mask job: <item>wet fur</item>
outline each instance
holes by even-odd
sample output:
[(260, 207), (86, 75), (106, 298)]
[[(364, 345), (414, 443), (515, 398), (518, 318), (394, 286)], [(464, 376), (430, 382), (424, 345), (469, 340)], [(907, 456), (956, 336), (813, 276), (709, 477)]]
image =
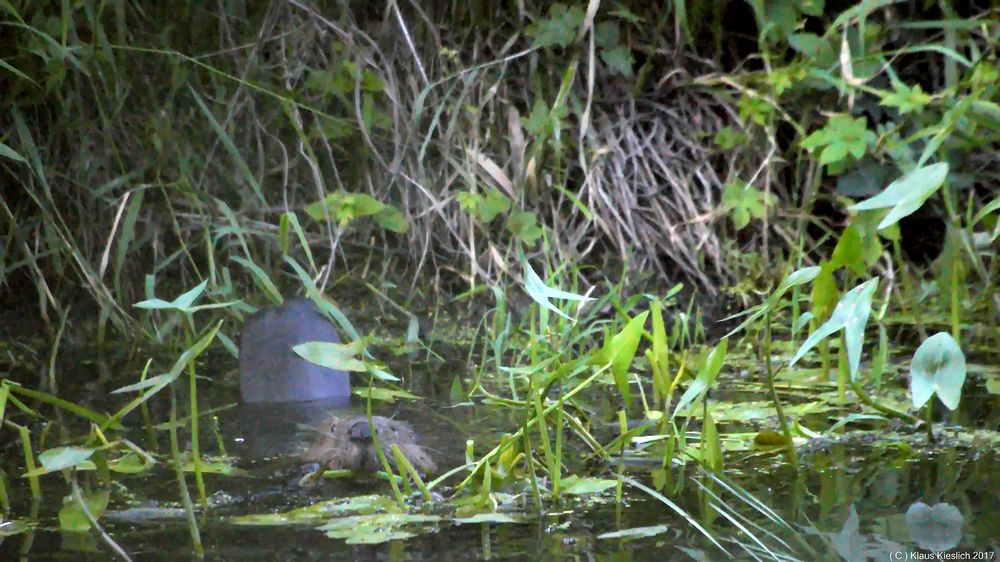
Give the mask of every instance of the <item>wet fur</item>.
[[(304, 462), (317, 462), (329, 469), (340, 470), (344, 469), (359, 472), (374, 472), (383, 469), (373, 442), (369, 440), (351, 439), (351, 429), (356, 423), (363, 422), (367, 423), (367, 417), (363, 415), (343, 417), (333, 416), (326, 419), (319, 428), (320, 433), (304, 456)], [(372, 416), (372, 425), (376, 433), (382, 450), (390, 464), (398, 470), (390, 446), (395, 444), (414, 467), (423, 474), (433, 474), (438, 467), (423, 448), (417, 444), (415, 432), (407, 423), (379, 416)]]

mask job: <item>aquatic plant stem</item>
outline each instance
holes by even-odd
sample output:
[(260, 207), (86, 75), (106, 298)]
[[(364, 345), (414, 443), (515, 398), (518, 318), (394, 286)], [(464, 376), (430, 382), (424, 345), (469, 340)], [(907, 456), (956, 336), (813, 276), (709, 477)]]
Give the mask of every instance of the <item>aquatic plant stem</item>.
[(374, 448), (385, 471), (389, 476), (389, 481), (395, 498), (401, 510), (407, 511), (405, 500), (396, 481), (395, 475), (381, 447), (372, 417), (372, 401), (371, 397), (374, 383), (374, 376), (369, 375), (368, 393), (366, 401), (366, 408), (367, 422), (372, 430), (371, 432)]
[[(474, 474), (493, 457), (498, 455), (513, 443), (516, 439), (512, 439), (505, 442), (501, 442), (479, 460), (475, 464), (466, 478), (456, 486), (456, 490), (460, 489), (469, 484)], [(598, 377), (603, 374), (610, 368), (610, 364), (606, 364), (597, 370), (578, 385), (565, 394), (563, 399), (568, 400), (588, 386)], [(538, 422), (537, 416), (527, 421), (512, 437), (516, 438), (520, 436)], [(559, 403), (553, 403), (543, 410), (543, 415), (547, 415), (559, 407)]]
[(934, 438), (932, 426), (933, 406), (933, 399), (928, 401), (924, 410), (924, 419), (925, 425), (928, 441), (928, 443), (934, 443)]
[(124, 550), (100, 525), (96, 518), (91, 512), (84, 499), (79, 487), (77, 479), (77, 471), (73, 470), (71, 479), (72, 497), (91, 526), (110, 549), (119, 557), (128, 562), (132, 562), (132, 559)]
[(765, 361), (768, 389), (777, 414), (778, 420), (783, 433), (786, 444), (786, 453), (789, 461), (794, 471), (798, 473), (798, 465), (797, 452), (794, 446), (792, 435), (774, 384), (774, 378), (775, 374), (773, 370), (771, 356), (771, 315), (769, 310), (765, 315)]
[(176, 395), (173, 385), (170, 385), (170, 418), (169, 431), (171, 455), (180, 491), (181, 501), (184, 508), (195, 555), (199, 558), (204, 558), (204, 552), (194, 511), (194, 506), (189, 494), (183, 469), (177, 435)]
[(29, 479), (29, 485), (33, 499), (37, 499), (41, 497), (41, 492), (39, 478), (34, 473), (36, 469), (35, 459), (31, 445), (30, 433), (27, 427), (15, 424), (8, 421), (7, 423), (14, 425), (18, 430), (22, 446), (22, 450), (25, 462), (26, 473), (30, 474)]
[[(208, 502), (201, 465), (199, 435), (199, 422), (197, 398), (197, 374), (194, 361), (190, 361), (187, 365), (189, 376), (189, 398), (192, 461), (194, 471), (196, 486), (199, 496), (199, 500), (203, 506), (208, 506)], [(186, 348), (191, 349), (194, 344), (191, 336), (194, 329), (192, 314), (185, 314), (189, 330), (185, 331)]]
[(852, 381), (852, 388), (858, 396), (862, 403), (891, 417), (913, 424), (919, 423), (920, 419), (915, 416), (894, 409), (876, 402), (866, 393), (857, 381)]

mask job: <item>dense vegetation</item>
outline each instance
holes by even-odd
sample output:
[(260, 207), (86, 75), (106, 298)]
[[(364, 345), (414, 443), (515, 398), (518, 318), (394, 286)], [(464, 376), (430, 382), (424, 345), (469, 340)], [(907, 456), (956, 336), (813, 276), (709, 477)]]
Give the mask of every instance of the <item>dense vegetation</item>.
[[(203, 459), (211, 434), (198, 420), (219, 405), (199, 400), (203, 351), (235, 352), (240, 320), (257, 305), (303, 291), (322, 305), (352, 343), (316, 361), (356, 367), (356, 391), (371, 402), (412, 399), (419, 385), (387, 355), (422, 352), (429, 371), (438, 370), (435, 339), (419, 326), (457, 301), (476, 323), (456, 338), (463, 368), (432, 377), (451, 403), (501, 409), (509, 422), (497, 440), (468, 444), (465, 461), (427, 484), (416, 471), (392, 484), (392, 501), (363, 504), (369, 512), (394, 514), (333, 536), (378, 542), (436, 519), (501, 523), (506, 494), (520, 495), (530, 512), (609, 489), (643, 494), (688, 519), (711, 548), (777, 557), (779, 551), (813, 559), (822, 545), (793, 531), (799, 512), (776, 514), (727, 475), (727, 424), (739, 419), (711, 392), (742, 371), (764, 396), (768, 415), (749, 440), (780, 457), (782, 470), (801, 473), (800, 447), (858, 424), (870, 434), (903, 428), (891, 441), (921, 458), (947, 427), (981, 431), (972, 447), (999, 448), (990, 412), (998, 394), (1000, 174), (999, 10), (988, 2), (799, 1), (619, 2), (288, 2), (154, 3), (13, 0), (0, 6), (0, 152), (0, 302), (5, 340), (0, 361), (0, 432), (8, 444), (0, 486), (0, 509), (12, 512), (7, 490), (27, 485), (35, 498), (63, 472), (71, 492), (59, 520), (64, 529), (97, 529), (120, 473), (155, 471), (157, 459), (174, 470), (194, 552), (202, 552), (194, 502), (207, 506), (214, 473), (231, 469), (232, 458)], [(60, 344), (67, 348), (138, 349), (155, 359), (112, 376), (117, 393), (104, 413), (59, 390), (91, 381), (59, 378)], [(371, 297), (403, 322), (346, 317)], [(971, 394), (980, 398), (970, 425), (940, 412), (959, 410)], [(784, 539), (747, 524), (747, 512), (771, 522)], [(37, 416), (60, 421), (58, 438), (39, 428)], [(450, 513), (434, 512), (438, 490), (447, 490)], [(645, 473), (625, 466), (637, 457), (656, 465)], [(699, 501), (681, 505), (682, 492), (693, 485)], [(611, 442), (597, 431), (601, 421), (614, 422)], [(969, 452), (969, 440), (954, 438), (946, 446)], [(663, 531), (646, 526), (628, 537), (653, 536)], [(108, 548), (127, 556), (103, 531)]]

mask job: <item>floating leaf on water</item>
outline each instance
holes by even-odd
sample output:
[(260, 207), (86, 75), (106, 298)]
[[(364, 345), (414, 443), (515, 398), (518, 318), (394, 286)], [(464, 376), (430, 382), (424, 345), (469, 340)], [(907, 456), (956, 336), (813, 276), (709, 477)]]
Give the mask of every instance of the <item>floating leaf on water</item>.
[(654, 536), (666, 532), (670, 528), (666, 525), (656, 525), (654, 526), (639, 527), (604, 533), (598, 536), (598, 539), (635, 538), (641, 538)]
[(940, 332), (926, 339), (916, 351), (911, 362), (910, 373), (910, 387), (914, 408), (921, 408), (935, 393), (945, 406), (954, 411), (958, 407), (966, 374), (966, 363), (964, 355), (956, 341), (947, 332)]
[(582, 495), (598, 493), (613, 487), (617, 485), (617, 480), (611, 479), (606, 479), (582, 477), (571, 475), (561, 480), (561, 485), (564, 486), (563, 493), (573, 495)]
[(425, 532), (431, 529), (426, 524), (439, 522), (441, 517), (430, 515), (391, 513), (351, 516), (331, 519), (319, 528), (331, 538), (344, 539), (349, 544), (377, 544), (393, 540), (399, 540), (414, 537), (419, 532)]
[(491, 512), (489, 513), (482, 513), (466, 517), (453, 519), (455, 523), (462, 524), (490, 523), (499, 524), (507, 523), (511, 524), (522, 523), (529, 523), (531, 519), (522, 515), (518, 516), (507, 513), (501, 513)]

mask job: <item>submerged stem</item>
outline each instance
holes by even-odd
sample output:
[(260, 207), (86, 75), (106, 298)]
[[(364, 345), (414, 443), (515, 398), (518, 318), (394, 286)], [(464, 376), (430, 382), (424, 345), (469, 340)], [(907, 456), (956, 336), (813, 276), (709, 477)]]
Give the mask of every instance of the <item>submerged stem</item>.
[(789, 461), (795, 471), (798, 472), (798, 465), (797, 452), (795, 449), (790, 428), (788, 424), (779, 398), (774, 383), (774, 372), (772, 367), (771, 354), (771, 316), (769, 310), (765, 315), (765, 347), (764, 351), (768, 389), (777, 414), (778, 420), (783, 433), (786, 444), (786, 453)]

